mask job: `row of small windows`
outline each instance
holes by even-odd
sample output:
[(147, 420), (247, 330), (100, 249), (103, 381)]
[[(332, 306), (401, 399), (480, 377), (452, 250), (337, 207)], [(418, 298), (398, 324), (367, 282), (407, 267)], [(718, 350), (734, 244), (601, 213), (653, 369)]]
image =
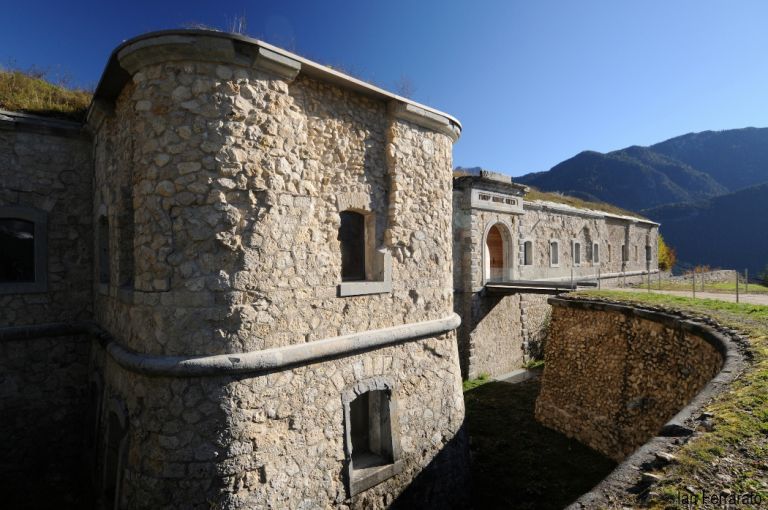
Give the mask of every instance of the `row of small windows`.
[[(45, 238), (46, 222), (45, 213), (33, 209), (12, 207), (14, 208), (0, 208), (0, 290), (4, 287), (12, 291), (37, 290), (31, 287), (46, 283), (46, 263), (47, 259)], [(339, 239), (341, 247), (342, 281), (366, 281), (366, 248), (367, 236), (366, 215), (352, 211), (342, 211), (340, 215)], [(111, 284), (110, 226), (108, 217), (101, 215), (97, 223), (97, 254), (98, 282), (102, 284)]]
[[(560, 251), (558, 241), (550, 241), (549, 245), (550, 265), (555, 266), (559, 265)], [(525, 241), (523, 244), (523, 265), (533, 265), (533, 241)], [(587, 259), (594, 263), (600, 263), (600, 245), (597, 243), (592, 243), (590, 252), (590, 245), (587, 246)], [(581, 264), (582, 260), (582, 244), (579, 242), (574, 242), (572, 252), (572, 260), (575, 265)], [(645, 246), (645, 261), (652, 261), (652, 251), (651, 246)], [(625, 263), (629, 261), (627, 246), (622, 244), (622, 259)], [(638, 261), (638, 247), (634, 245), (635, 256), (635, 260)], [(608, 244), (608, 260), (610, 263), (611, 257), (611, 248)]]

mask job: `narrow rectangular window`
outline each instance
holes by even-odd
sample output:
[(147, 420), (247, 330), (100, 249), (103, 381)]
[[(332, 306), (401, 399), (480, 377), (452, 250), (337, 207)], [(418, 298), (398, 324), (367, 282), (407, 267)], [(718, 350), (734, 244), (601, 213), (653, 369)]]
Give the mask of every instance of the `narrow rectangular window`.
[(15, 218), (0, 218), (0, 283), (35, 282), (35, 241), (34, 222)]
[(599, 246), (598, 242), (593, 244), (592, 253), (592, 259), (593, 263), (599, 263), (600, 261)]
[(109, 246), (110, 242), (109, 235), (109, 223), (106, 216), (100, 216), (98, 222), (98, 259), (99, 265), (98, 269), (99, 273), (99, 282), (103, 284), (110, 284), (110, 250)]
[(350, 404), (352, 453), (352, 459), (353, 469), (361, 469), (388, 464), (392, 462), (392, 447), (388, 397), (385, 391), (380, 390), (363, 393)]
[(47, 250), (47, 214), (43, 211), (24, 206), (0, 206), (0, 294), (30, 293), (47, 292), (48, 269)]
[(578, 241), (573, 244), (573, 261), (575, 265), (579, 265), (581, 262), (581, 245)]
[(652, 259), (652, 253), (651, 246), (647, 245), (645, 247), (646, 261), (651, 261)]
[(344, 211), (340, 213), (340, 225), (338, 239), (341, 245), (341, 251), (342, 281), (362, 281), (366, 279), (365, 268), (365, 245), (366, 241), (365, 232), (365, 219), (364, 215), (353, 211)]
[(524, 265), (531, 265), (533, 264), (532, 241), (524, 241)]
[(628, 253), (628, 249), (626, 245), (622, 245), (621, 251), (622, 253), (622, 260), (623, 262), (627, 262), (629, 260)]
[(558, 242), (550, 242), (550, 262), (553, 267), (559, 264), (559, 247)]

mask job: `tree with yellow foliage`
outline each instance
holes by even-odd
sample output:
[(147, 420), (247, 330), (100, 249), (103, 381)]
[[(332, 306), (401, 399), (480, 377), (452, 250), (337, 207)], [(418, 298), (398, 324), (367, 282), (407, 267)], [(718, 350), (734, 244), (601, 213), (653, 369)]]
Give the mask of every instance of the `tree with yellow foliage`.
[(658, 261), (659, 269), (663, 271), (671, 271), (676, 262), (676, 253), (674, 249), (668, 246), (661, 235), (660, 233), (658, 236)]

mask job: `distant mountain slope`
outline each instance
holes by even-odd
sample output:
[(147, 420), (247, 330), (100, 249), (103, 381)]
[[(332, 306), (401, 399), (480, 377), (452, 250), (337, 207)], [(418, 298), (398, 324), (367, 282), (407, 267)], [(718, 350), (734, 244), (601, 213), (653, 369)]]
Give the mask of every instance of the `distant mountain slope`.
[(748, 128), (719, 131), (707, 131), (679, 136), (651, 146), (650, 150), (678, 160), (708, 174), (718, 182), (732, 191), (757, 184), (768, 182), (768, 128)]
[(705, 174), (686, 164), (643, 147), (634, 146), (605, 154), (592, 151), (585, 151), (557, 165), (547, 172), (530, 174), (514, 179), (518, 182), (536, 187), (544, 191), (557, 191), (583, 198), (594, 199), (615, 204), (634, 211), (672, 202), (693, 201), (724, 193), (727, 189)]
[(692, 204), (672, 204), (642, 211), (644, 215), (662, 224), (662, 232), (671, 245), (676, 249), (680, 262), (690, 265), (699, 264), (742, 270), (749, 267), (750, 274), (756, 276), (768, 263), (768, 183)]

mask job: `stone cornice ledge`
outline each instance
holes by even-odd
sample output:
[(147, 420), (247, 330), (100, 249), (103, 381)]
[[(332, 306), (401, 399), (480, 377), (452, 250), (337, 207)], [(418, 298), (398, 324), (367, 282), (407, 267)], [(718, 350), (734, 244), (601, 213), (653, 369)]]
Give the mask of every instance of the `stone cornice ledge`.
[(410, 122), (425, 128), (445, 134), (454, 142), (460, 137), (460, 129), (446, 117), (432, 112), (411, 103), (407, 103), (396, 100), (391, 100), (389, 104), (388, 108), (391, 115), (396, 118)]
[(89, 135), (85, 129), (83, 123), (72, 121), (0, 109), (0, 130), (15, 130), (60, 136), (74, 138), (88, 138)]
[(745, 340), (734, 331), (724, 328), (711, 319), (691, 316), (683, 312), (647, 307), (637, 304), (579, 297), (561, 297), (548, 298), (551, 305), (595, 310), (612, 311), (656, 322), (688, 332), (699, 337), (717, 349), (723, 360), (721, 369), (682, 409), (663, 426), (656, 436), (651, 438), (625, 459), (601, 482), (568, 506), (566, 510), (612, 506), (605, 497), (609, 493), (618, 494), (638, 487), (642, 473), (658, 462), (658, 453), (676, 449), (681, 443), (681, 437), (691, 437), (694, 433), (695, 415), (718, 394), (726, 390), (742, 371), (746, 361), (737, 343)]
[(147, 33), (124, 42), (113, 51), (94, 94), (95, 100), (114, 102), (123, 88), (142, 67), (172, 61), (201, 61), (256, 68), (269, 72), (289, 82), (295, 79), (299, 73), (313, 79), (322, 81), (390, 103), (396, 103), (399, 117), (425, 127), (445, 133), (455, 141), (461, 133), (461, 123), (453, 116), (403, 97), (361, 80), (262, 41), (241, 35), (208, 30), (182, 30), (178, 29)]
[(151, 376), (185, 377), (221, 376), (265, 373), (294, 366), (304, 365), (342, 356), (346, 356), (365, 351), (442, 334), (455, 330), (462, 323), (460, 318), (455, 312), (443, 318), (356, 333), (305, 343), (250, 352), (205, 356), (168, 356), (144, 354), (133, 351), (120, 344), (107, 332), (94, 323), (81, 323), (75, 324), (59, 323), (43, 325), (0, 328), (0, 341), (22, 340), (46, 336), (58, 336), (88, 333), (94, 335), (102, 346), (119, 365), (128, 370)]

